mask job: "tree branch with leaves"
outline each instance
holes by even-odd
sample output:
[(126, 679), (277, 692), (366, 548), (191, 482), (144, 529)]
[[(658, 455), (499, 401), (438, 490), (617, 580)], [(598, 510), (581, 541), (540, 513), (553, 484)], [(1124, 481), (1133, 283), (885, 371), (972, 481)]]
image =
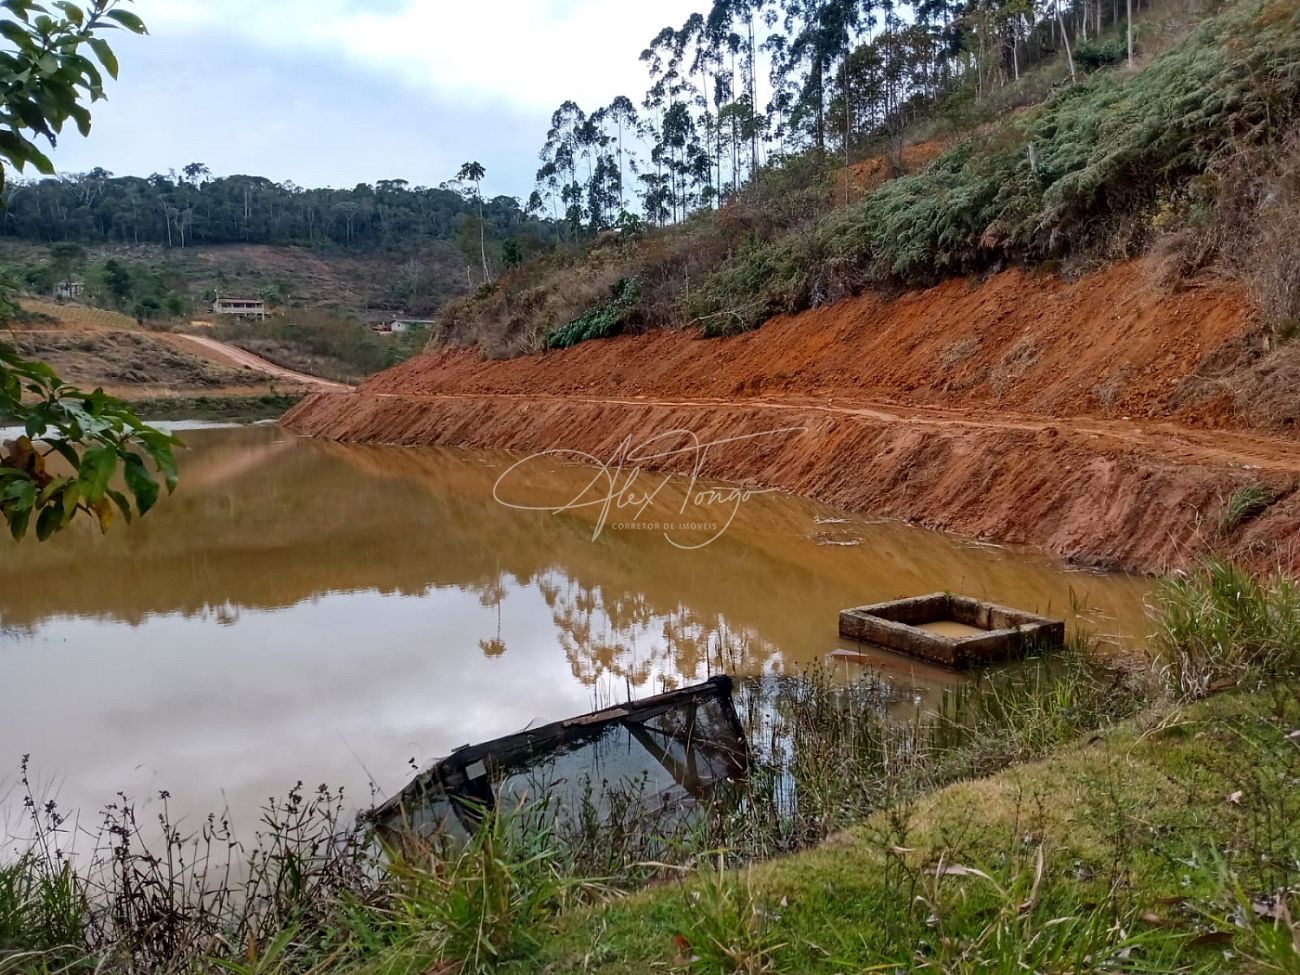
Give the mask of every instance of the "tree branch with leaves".
[[(118, 511), (128, 520), (153, 508), (164, 486), (170, 493), (176, 485), (175, 437), (145, 425), (126, 404), (98, 390), (88, 394), (62, 381), (49, 366), (23, 358), (12, 346), (0, 340), (0, 427), (18, 427), (18, 433), (0, 445), (0, 515), (15, 539), (24, 538), (34, 522), (37, 538), (44, 539), (68, 525), (79, 513), (91, 516), (104, 531)], [(120, 28), (138, 34), (146, 32), (140, 19), (111, 0), (95, 0), (85, 7), (61, 0), (47, 6), (34, 0), (0, 0), (0, 34), (10, 46), (0, 51), (0, 160), (20, 172), (29, 164), (49, 175), (55, 168), (34, 140), (45, 139), (52, 147), (70, 119), (84, 136), (90, 131), (91, 117), (84, 103), (104, 98), (103, 72), (116, 79), (119, 63), (102, 33)], [(0, 285), (0, 327), (10, 322), (19, 309)], [(0, 192), (8, 175), (0, 165)], [(98, 65), (82, 52), (88, 48)], [(119, 470), (125, 491), (118, 488)]]

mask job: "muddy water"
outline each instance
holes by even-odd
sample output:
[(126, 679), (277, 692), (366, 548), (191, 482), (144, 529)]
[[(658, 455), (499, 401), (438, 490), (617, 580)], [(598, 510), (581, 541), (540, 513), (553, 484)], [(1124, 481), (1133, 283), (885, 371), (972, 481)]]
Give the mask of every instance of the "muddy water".
[(949, 620), (940, 620), (931, 622), (919, 624), (919, 628), (926, 630), (941, 636), (956, 638), (963, 638), (978, 635), (987, 632), (976, 627)]
[[(699, 484), (683, 513), (684, 482), (673, 481), (638, 515), (636, 489), (648, 494), (658, 480), (645, 476), (605, 510), (591, 468), (550, 457), (509, 470), (519, 458), (478, 452), (350, 446), (306, 441), (264, 426), (188, 432), (180, 490), (142, 521), (102, 537), (83, 525), (46, 544), (0, 545), (0, 775), (0, 803), (12, 810), (18, 757), (31, 752), (37, 785), (66, 805), (92, 811), (121, 789), (142, 800), (166, 788), (173, 809), (192, 816), (228, 804), (238, 824), (252, 822), (257, 804), (295, 782), (345, 784), (360, 801), (371, 778), (387, 793), (407, 781), (410, 759), (422, 765), (456, 747), (725, 670), (741, 674), (799, 668), (839, 645), (836, 614), (842, 607), (945, 589), (1068, 618), (1117, 641), (1144, 633), (1144, 580), (1073, 572), (1044, 557), (969, 543), (895, 523), (877, 523), (776, 494), (702, 496)], [(881, 652), (879, 666), (904, 694), (924, 695), (954, 677)]]

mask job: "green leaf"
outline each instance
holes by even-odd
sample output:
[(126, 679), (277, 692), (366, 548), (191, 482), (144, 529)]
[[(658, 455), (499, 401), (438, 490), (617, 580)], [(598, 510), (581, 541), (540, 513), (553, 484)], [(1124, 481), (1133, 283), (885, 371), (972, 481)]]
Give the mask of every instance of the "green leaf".
[(39, 492), (36, 502), (37, 506), (43, 506), (57, 493), (64, 490), (71, 481), (71, 477), (60, 477), (52, 480)]
[(65, 0), (56, 0), (54, 5), (63, 12), (65, 16), (73, 25), (78, 26), (84, 23), (84, 14), (82, 10), (74, 4)]
[(106, 493), (109, 498), (115, 503), (124, 516), (128, 524), (131, 522), (133, 514), (130, 502), (125, 495), (118, 491), (110, 488)]
[(115, 79), (118, 77), (118, 61), (107, 41), (96, 37), (88, 38), (89, 44), (98, 59), (110, 76)]
[(41, 152), (33, 146), (33, 150), (30, 154), (29, 161), (35, 166), (38, 171), (44, 175), (55, 175), (55, 168), (52, 162)]
[(103, 496), (117, 464), (117, 452), (108, 446), (94, 446), (84, 452), (81, 459), (78, 480), (82, 486), (82, 495), (92, 502)]
[(128, 11), (118, 9), (109, 11), (106, 15), (109, 19), (113, 20), (129, 31), (138, 34), (148, 33), (145, 24), (137, 15)]
[(19, 542), (25, 537), (30, 520), (31, 512), (31, 508), (26, 509), (21, 509), (12, 514), (5, 514), (9, 519), (9, 526), (12, 537)]
[(20, 48), (30, 45), (31, 41), (29, 36), (23, 28), (13, 21), (5, 20), (0, 22), (0, 35)]
[(11, 481), (0, 495), (0, 502), (4, 503), (6, 508), (15, 510), (34, 507), (36, 499), (36, 490), (34, 482), (30, 480), (25, 472), (15, 470), (11, 468), (0, 468), (0, 474), (15, 476), (16, 480)]
[(44, 440), (43, 442), (47, 444), (75, 469), (80, 466), (80, 460), (74, 449), (66, 441), (59, 439)]
[(153, 461), (163, 475), (169, 492), (174, 490), (178, 479), (176, 463), (173, 450), (174, 446), (185, 446), (178, 437), (164, 433), (153, 428), (143, 427), (138, 431), (138, 437)]
[(0, 155), (4, 155), (21, 172), (37, 151), (35, 146), (28, 140), (21, 136), (9, 131), (0, 131)]
[(43, 508), (38, 516), (36, 528), (37, 540), (46, 541), (61, 525), (63, 518), (63, 512), (61, 504), (57, 502)]
[(88, 111), (80, 106), (73, 106), (70, 110), (70, 114), (76, 122), (78, 129), (82, 136), (89, 135), (91, 128), (91, 117)]
[(142, 515), (148, 512), (157, 501), (160, 491), (158, 484), (146, 468), (140, 456), (135, 454), (128, 454), (125, 459), (124, 471), (127, 487), (135, 497), (137, 508)]

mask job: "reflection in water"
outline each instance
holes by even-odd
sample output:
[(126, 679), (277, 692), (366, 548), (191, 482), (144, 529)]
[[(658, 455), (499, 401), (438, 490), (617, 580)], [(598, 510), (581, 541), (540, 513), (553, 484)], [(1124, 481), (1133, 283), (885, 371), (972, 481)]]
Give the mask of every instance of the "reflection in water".
[[(552, 513), (510, 509), (492, 500), (493, 484), (515, 458), (497, 453), (349, 446), (298, 440), (272, 426), (185, 433), (181, 489), (143, 520), (102, 537), (84, 524), (44, 545), (0, 543), (0, 737), (14, 762), (27, 751), (66, 805), (95, 808), (122, 787), (138, 796), (164, 787), (195, 812), (228, 803), (237, 818), (299, 779), (396, 789), (404, 783), (409, 759), (423, 765), (459, 745), (702, 679), (716, 671), (755, 674), (798, 668), (838, 646), (838, 610), (896, 597), (945, 589), (1087, 623), (1093, 631), (1120, 637), (1144, 632), (1142, 579), (1066, 572), (1050, 560), (853, 516), (772, 493), (751, 498), (721, 539), (695, 552), (673, 547), (657, 531), (606, 529), (593, 538), (594, 509)], [(510, 491), (547, 501), (572, 495), (592, 478), (589, 469), (532, 463)], [(880, 666), (909, 695), (953, 678), (883, 654)], [(668, 515), (681, 497), (667, 490), (659, 503)]]
[(581, 821), (605, 822), (614, 804), (622, 808), (619, 818), (646, 816), (646, 823), (661, 826), (690, 814), (739, 779), (749, 765), (743, 729), (732, 701), (732, 680), (722, 675), (698, 685), (563, 720), (476, 745), (463, 747), (424, 771), (395, 796), (373, 811), (376, 822), (392, 836), (465, 834), (477, 825), (486, 809), (516, 810), (535, 803), (551, 825), (565, 831), (576, 829)]

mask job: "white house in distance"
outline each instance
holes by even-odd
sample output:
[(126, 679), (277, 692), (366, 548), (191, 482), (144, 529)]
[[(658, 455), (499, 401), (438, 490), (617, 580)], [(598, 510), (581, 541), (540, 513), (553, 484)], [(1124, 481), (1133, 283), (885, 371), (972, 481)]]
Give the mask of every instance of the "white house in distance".
[(419, 319), (398, 316), (384, 319), (372, 323), (370, 327), (374, 331), (382, 334), (399, 333), (429, 328), (434, 324), (433, 320)]
[(426, 328), (430, 328), (434, 324), (433, 320), (406, 318), (396, 318), (390, 324), (390, 331), (395, 332), (404, 332)]
[(213, 315), (226, 315), (258, 319), (263, 321), (266, 317), (266, 305), (263, 299), (227, 297), (218, 296), (213, 304), (212, 309)]

